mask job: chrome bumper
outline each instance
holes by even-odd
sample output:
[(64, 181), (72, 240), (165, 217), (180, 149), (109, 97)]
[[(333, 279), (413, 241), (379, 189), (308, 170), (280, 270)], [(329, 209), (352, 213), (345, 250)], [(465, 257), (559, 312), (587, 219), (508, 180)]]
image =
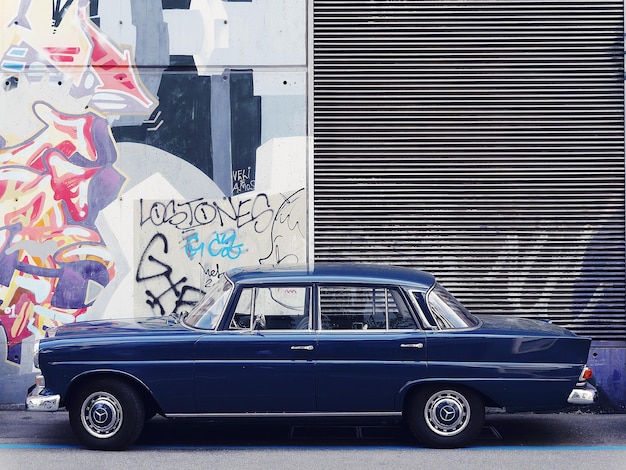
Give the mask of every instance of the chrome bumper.
[(29, 388), (25, 403), (27, 411), (43, 411), (50, 412), (59, 410), (60, 399), (60, 395), (51, 394), (45, 387), (45, 379), (42, 375), (36, 377), (36, 383)]
[(590, 405), (596, 402), (597, 398), (597, 391), (595, 387), (588, 383), (585, 383), (584, 386), (574, 388), (571, 392), (568, 399), (568, 403), (576, 405)]

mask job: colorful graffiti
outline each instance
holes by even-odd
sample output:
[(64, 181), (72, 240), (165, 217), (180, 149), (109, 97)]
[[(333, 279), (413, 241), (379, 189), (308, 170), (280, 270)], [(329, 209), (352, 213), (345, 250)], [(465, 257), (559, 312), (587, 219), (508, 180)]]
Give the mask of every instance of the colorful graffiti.
[[(5, 87), (4, 98), (11, 104), (13, 94), (31, 109), (19, 107), (33, 125), (11, 130), (9, 123), (4, 122), (0, 139), (0, 296), (3, 310), (2, 323), (8, 338), (8, 360), (18, 362), (21, 355), (20, 346), (23, 339), (31, 334), (40, 335), (46, 327), (73, 321), (87, 310), (115, 274), (115, 264), (94, 223), (99, 211), (117, 197), (125, 178), (113, 167), (118, 155), (106, 118), (108, 112), (149, 113), (155, 105), (154, 99), (143, 90), (127, 51), (122, 51), (95, 27), (88, 15), (89, 1), (53, 2), (46, 24), (41, 1), (22, 0), (11, 4), (16, 10), (14, 16), (6, 4), (3, 8), (3, 55), (0, 61)], [(51, 88), (61, 88), (51, 96), (46, 93)]]
[(0, 294), (5, 315), (1, 318), (9, 339), (9, 359), (14, 360), (20, 356), (15, 350), (26, 336), (42, 332), (45, 327), (68, 322), (84, 312), (114, 275), (114, 262), (94, 224), (96, 214), (117, 195), (124, 178), (113, 168), (116, 152), (105, 121), (92, 113), (76, 116), (59, 113), (42, 103), (36, 103), (35, 111), (45, 124), (45, 128), (33, 138), (15, 147), (0, 150), (0, 216), (2, 221), (0, 240)]
[[(306, 42), (307, 0), (132, 0), (17, 0), (0, 4), (0, 158), (0, 355), (6, 337), (6, 366), (0, 363), (0, 403), (11, 400), (6, 378), (31, 357), (23, 347), (51, 326), (79, 320), (131, 315), (160, 315), (184, 310), (197, 301), (208, 283), (227, 268), (237, 264), (306, 261), (306, 214), (305, 183), (307, 151)], [(32, 371), (32, 365), (18, 368), (22, 374)]]

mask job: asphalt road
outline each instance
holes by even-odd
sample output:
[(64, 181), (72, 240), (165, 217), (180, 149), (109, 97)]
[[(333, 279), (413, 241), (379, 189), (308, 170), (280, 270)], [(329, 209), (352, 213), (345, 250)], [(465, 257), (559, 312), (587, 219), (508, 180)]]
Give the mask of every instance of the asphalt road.
[(157, 417), (147, 423), (143, 434), (135, 445), (123, 452), (88, 451), (82, 448), (72, 434), (65, 411), (51, 414), (0, 410), (0, 469), (127, 469), (131, 470), (163, 468), (259, 469), (377, 469), (381, 468), (458, 469), (546, 469), (599, 468), (606, 470), (626, 468), (626, 414), (563, 413), (559, 414), (489, 414), (481, 438), (468, 448), (451, 450), (424, 449), (414, 442), (402, 427), (373, 425), (365, 426), (319, 426), (312, 423), (293, 423), (262, 421), (208, 422), (170, 421)]

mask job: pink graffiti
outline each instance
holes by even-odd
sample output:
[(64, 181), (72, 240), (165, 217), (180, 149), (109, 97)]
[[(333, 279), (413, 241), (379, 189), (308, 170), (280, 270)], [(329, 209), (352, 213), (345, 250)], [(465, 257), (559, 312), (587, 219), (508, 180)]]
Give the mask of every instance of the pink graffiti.
[(115, 263), (95, 224), (97, 216), (120, 192), (124, 179), (114, 168), (117, 152), (107, 117), (128, 114), (148, 116), (157, 102), (145, 89), (134, 66), (130, 50), (120, 48), (89, 19), (90, 0), (74, 0), (52, 9), (53, 23), (42, 20), (51, 10), (25, 0), (1, 6), (13, 20), (6, 24), (0, 54), (0, 71), (9, 75), (6, 82), (14, 84), (7, 92), (24, 99), (24, 107), (17, 111), (30, 118), (34, 116), (41, 124), (39, 128), (31, 126), (22, 134), (18, 127), (0, 130), (0, 302), (0, 321), (8, 337), (8, 360), (17, 363), (21, 361), (21, 342), (30, 335), (40, 336), (47, 327), (74, 321), (86, 312), (115, 275)]
[[(93, 46), (91, 53), (91, 65), (101, 84), (95, 87), (95, 92), (104, 90), (108, 93), (114, 93), (126, 99), (124, 106), (127, 113), (132, 106), (133, 101), (141, 107), (141, 111), (151, 110), (155, 106), (155, 102), (143, 89), (138, 78), (136, 77), (129, 50), (121, 51), (87, 18), (86, 7), (82, 7), (79, 13), (82, 25)], [(101, 99), (99, 107), (105, 106)]]
[(10, 350), (17, 348), (23, 339), (46, 327), (68, 322), (84, 312), (93, 301), (90, 291), (95, 285), (106, 286), (115, 273), (114, 264), (94, 224), (96, 215), (119, 193), (123, 178), (112, 166), (116, 158), (116, 151), (106, 121), (94, 114), (72, 116), (63, 114), (42, 103), (36, 103), (33, 110), (45, 125), (44, 129), (31, 140), (16, 147), (0, 150), (0, 245), (0, 286), (5, 314), (0, 317), (7, 332)]

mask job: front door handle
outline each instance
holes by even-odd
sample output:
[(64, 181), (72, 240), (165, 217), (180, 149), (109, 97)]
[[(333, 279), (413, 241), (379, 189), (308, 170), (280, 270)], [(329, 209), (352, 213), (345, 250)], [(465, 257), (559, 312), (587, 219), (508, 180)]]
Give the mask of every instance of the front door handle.
[(425, 346), (424, 345), (423, 343), (405, 343), (400, 345), (401, 348), (412, 348), (421, 349)]
[(314, 346), (312, 345), (306, 345), (302, 346), (291, 346), (290, 350), (301, 350), (312, 351), (314, 350)]

